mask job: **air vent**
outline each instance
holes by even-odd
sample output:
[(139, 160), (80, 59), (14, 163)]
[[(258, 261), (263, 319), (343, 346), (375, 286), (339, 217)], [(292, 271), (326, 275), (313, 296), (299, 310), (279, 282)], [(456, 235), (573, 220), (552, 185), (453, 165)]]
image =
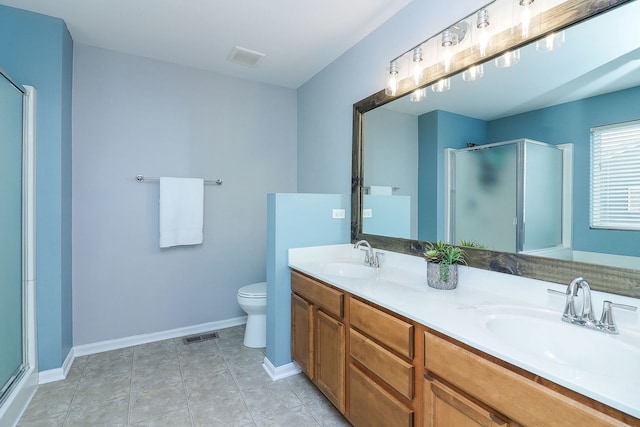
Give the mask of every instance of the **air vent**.
[(231, 62), (250, 67), (255, 67), (262, 61), (266, 54), (241, 47), (235, 45), (227, 58)]
[(205, 333), (200, 335), (196, 335), (183, 338), (183, 344), (185, 345), (200, 342), (217, 338), (219, 338), (219, 336), (217, 332), (208, 332), (210, 333)]

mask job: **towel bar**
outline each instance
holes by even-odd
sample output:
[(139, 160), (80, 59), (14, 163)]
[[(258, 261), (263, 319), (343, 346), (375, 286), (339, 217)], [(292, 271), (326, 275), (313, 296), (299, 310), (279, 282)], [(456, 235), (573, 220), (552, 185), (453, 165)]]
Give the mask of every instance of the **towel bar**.
[[(136, 178), (137, 182), (141, 183), (145, 181), (157, 181), (160, 179), (157, 177), (145, 177), (142, 175), (137, 175)], [(211, 184), (222, 185), (223, 181), (222, 179), (218, 179), (214, 181), (208, 180), (204, 180), (204, 184)]]

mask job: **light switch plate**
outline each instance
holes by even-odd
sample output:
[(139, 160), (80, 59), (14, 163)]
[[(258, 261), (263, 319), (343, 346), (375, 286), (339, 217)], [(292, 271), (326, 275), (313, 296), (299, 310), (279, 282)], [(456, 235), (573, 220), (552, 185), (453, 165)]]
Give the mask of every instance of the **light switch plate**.
[(333, 209), (332, 212), (332, 218), (337, 219), (344, 219), (346, 214), (345, 211), (345, 209)]
[(372, 213), (372, 209), (368, 208), (370, 209), (363, 209), (363, 218), (371, 218), (373, 216)]

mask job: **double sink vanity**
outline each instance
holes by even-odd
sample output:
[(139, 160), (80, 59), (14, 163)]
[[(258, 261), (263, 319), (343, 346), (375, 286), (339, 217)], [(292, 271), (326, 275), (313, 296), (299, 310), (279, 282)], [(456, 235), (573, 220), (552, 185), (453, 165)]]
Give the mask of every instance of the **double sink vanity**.
[[(292, 270), (292, 358), (347, 419), (356, 426), (516, 425), (559, 426), (640, 425), (640, 316), (638, 311), (612, 310), (619, 334), (611, 334), (561, 321), (566, 305), (567, 286), (461, 266), (457, 290), (445, 291), (428, 288), (426, 281), (426, 265), (423, 258), (380, 250), (381, 267), (364, 265), (364, 253), (347, 244), (289, 250), (289, 265)], [(592, 291), (591, 302), (598, 319), (605, 300), (629, 306), (638, 305), (638, 299)]]

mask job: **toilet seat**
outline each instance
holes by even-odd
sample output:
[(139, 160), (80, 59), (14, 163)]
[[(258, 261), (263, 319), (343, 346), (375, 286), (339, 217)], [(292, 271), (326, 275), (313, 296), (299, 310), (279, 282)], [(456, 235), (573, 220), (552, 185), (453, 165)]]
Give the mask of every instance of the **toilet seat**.
[(267, 294), (266, 293), (266, 282), (262, 282), (260, 283), (256, 283), (242, 287), (238, 291), (237, 297), (248, 298), (266, 298)]

